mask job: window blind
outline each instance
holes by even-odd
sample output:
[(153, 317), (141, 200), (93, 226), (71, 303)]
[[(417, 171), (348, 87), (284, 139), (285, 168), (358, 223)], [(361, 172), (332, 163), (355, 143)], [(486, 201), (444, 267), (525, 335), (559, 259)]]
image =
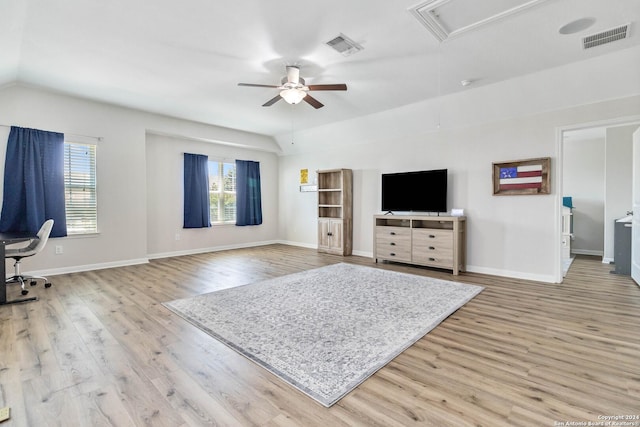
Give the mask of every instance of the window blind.
[(209, 160), (209, 167), (210, 199), (211, 220), (213, 224), (235, 223), (236, 219), (236, 168), (235, 163), (228, 163), (221, 161), (213, 161)]
[(96, 145), (65, 142), (64, 175), (67, 234), (78, 234), (97, 233), (98, 229), (97, 220), (96, 164)]

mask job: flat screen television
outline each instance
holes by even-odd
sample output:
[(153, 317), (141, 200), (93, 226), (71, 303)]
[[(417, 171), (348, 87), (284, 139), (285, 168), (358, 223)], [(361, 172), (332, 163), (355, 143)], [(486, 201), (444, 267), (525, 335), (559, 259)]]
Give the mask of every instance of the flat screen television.
[(407, 211), (440, 213), (447, 212), (447, 169), (382, 174), (382, 211), (389, 212)]

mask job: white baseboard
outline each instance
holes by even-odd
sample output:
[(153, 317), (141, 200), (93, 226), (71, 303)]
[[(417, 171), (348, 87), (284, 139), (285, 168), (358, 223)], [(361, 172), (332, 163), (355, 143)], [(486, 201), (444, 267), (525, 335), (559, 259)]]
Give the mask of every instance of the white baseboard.
[(359, 251), (353, 250), (353, 255), (358, 256), (360, 256), (373, 259), (373, 253), (371, 252)]
[(23, 272), (26, 274), (36, 276), (46, 276), (46, 277), (72, 273), (96, 270), (142, 264), (148, 263), (150, 259), (156, 259), (194, 254), (250, 247), (261, 246), (277, 243), (277, 241), (262, 242), (240, 245), (235, 245), (194, 249), (192, 250), (168, 252), (164, 253), (148, 254), (147, 258), (133, 259), (102, 263), (65, 267), (42, 270)]
[[(279, 241), (278, 243), (287, 245), (292, 246), (302, 247), (312, 249), (316, 249), (317, 245), (313, 244), (301, 243), (297, 242), (285, 241)], [(370, 252), (364, 251), (359, 251), (353, 250), (351, 255), (358, 256), (372, 258), (374, 253)]]
[(262, 242), (256, 242), (245, 244), (228, 245), (193, 249), (160, 253), (149, 254), (147, 255), (149, 259), (157, 259), (197, 254), (211, 252), (215, 252), (227, 250), (238, 249), (262, 246), (273, 244), (280, 243), (279, 241), (264, 241)]
[[(282, 240), (266, 241), (243, 244), (211, 247), (160, 253), (148, 254), (146, 258), (135, 259), (93, 264), (58, 268), (39, 271), (32, 271), (24, 273), (36, 276), (52, 276), (87, 271), (127, 266), (147, 263), (152, 259), (157, 259), (203, 253), (262, 246), (273, 244), (281, 244), (314, 249), (318, 245)], [(467, 265), (465, 271), (490, 275), (528, 280), (550, 283), (558, 283), (553, 276), (533, 274)], [(365, 251), (353, 251), (353, 255), (372, 258), (374, 253)]]
[(76, 266), (65, 267), (50, 269), (25, 272), (24, 274), (35, 276), (46, 276), (46, 277), (59, 275), (80, 272), (127, 266), (149, 263), (149, 258), (141, 258), (139, 259), (135, 259), (101, 263)]
[(598, 256), (602, 256), (604, 255), (604, 251), (598, 250), (576, 249), (572, 248), (571, 250), (571, 254), (581, 255)]
[(285, 240), (281, 240), (274, 243), (277, 243), (292, 246), (302, 247), (306, 248), (313, 249), (317, 248), (317, 245), (313, 244), (297, 242), (289, 241)]
[[(548, 283), (558, 283), (555, 277), (550, 275), (541, 275), (518, 272), (474, 266), (467, 265), (465, 271), (496, 276), (543, 282)], [(316, 245), (302, 244), (296, 242), (284, 241), (279, 242), (287, 245), (311, 248), (316, 248)], [(365, 257), (373, 259), (373, 253), (365, 251), (357, 251), (353, 250), (353, 255)]]
[(544, 275), (511, 271), (505, 270), (474, 266), (466, 265), (466, 271), (471, 272), (490, 275), (526, 280), (536, 281), (540, 282), (551, 283), (558, 283), (555, 277), (551, 275)]

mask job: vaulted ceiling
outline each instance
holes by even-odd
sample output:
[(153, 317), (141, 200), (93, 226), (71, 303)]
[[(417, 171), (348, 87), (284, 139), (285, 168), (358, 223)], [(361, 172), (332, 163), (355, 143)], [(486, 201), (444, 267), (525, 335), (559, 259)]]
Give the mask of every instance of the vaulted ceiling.
[[(455, 92), (602, 55), (640, 44), (637, 28), (640, 17), (639, 0), (326, 0), (322, 1), (254, 0), (219, 2), (208, 0), (158, 0), (152, 1), (130, 0), (4, 0), (0, 5), (0, 86), (16, 83), (27, 84), (77, 96), (196, 121), (269, 135), (279, 135), (294, 126), (305, 129), (390, 109)], [(347, 83), (348, 91), (311, 93), (326, 106), (318, 110), (305, 103), (293, 106), (281, 101), (268, 108), (261, 105), (279, 93), (275, 88), (238, 87), (237, 82), (279, 85), (287, 65), (298, 65), (307, 84)], [(587, 49), (583, 48), (583, 38), (630, 23), (628, 38)], [(364, 49), (345, 56), (326, 44), (342, 33)], [(444, 30), (439, 40), (411, 10), (416, 9)]]

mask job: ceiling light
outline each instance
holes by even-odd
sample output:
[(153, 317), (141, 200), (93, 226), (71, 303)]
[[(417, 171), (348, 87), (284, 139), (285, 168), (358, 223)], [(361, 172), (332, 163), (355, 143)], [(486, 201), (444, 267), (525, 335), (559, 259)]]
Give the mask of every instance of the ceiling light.
[(559, 33), (564, 35), (573, 34), (584, 30), (592, 26), (595, 22), (595, 18), (582, 18), (577, 20), (570, 22), (566, 24), (559, 29)]
[(305, 91), (297, 89), (285, 89), (280, 92), (280, 96), (288, 103), (294, 105), (300, 103), (307, 94)]
[(469, 79), (466, 79), (461, 81), (461, 85), (465, 87), (468, 86), (473, 83), (473, 81)]

